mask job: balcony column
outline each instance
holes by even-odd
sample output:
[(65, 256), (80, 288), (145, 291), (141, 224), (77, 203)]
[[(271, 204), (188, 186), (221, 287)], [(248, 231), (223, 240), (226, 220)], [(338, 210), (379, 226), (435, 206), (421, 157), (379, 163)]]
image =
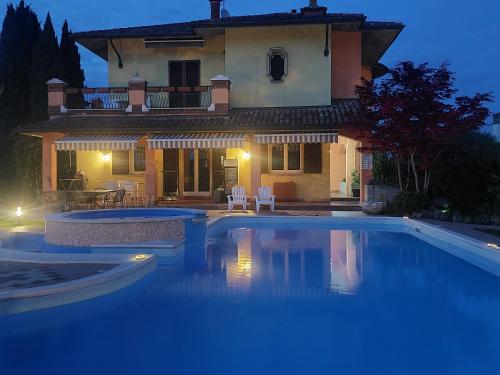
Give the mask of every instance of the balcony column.
[(261, 185), (261, 145), (256, 143), (254, 138), (252, 135), (250, 142), (250, 149), (251, 157), (250, 161), (251, 165), (250, 169), (251, 177), (251, 192), (252, 196), (258, 195), (258, 189)]
[(68, 85), (63, 81), (56, 78), (47, 81), (48, 93), (48, 113), (50, 117), (56, 116), (62, 114), (67, 113), (66, 102), (66, 94), (65, 90)]
[(360, 163), (360, 196), (361, 202), (365, 202), (368, 198), (367, 193), (367, 186), (371, 181), (373, 177), (373, 155), (370, 153), (362, 153)]
[(136, 73), (129, 81), (129, 93), (128, 91), (129, 99), (129, 106), (124, 110), (128, 113), (138, 113), (149, 112), (149, 109), (146, 105), (147, 83), (145, 79), (141, 77)]
[(212, 85), (212, 103), (210, 107), (209, 106), (209, 111), (217, 113), (229, 114), (230, 109), (229, 101), (230, 97), (230, 90), (231, 82), (229, 78), (222, 75), (219, 75), (211, 79)]
[(148, 146), (146, 146), (145, 151), (145, 206), (153, 206), (156, 204), (157, 196), (157, 172), (155, 154), (155, 149), (152, 149)]
[(48, 133), (43, 135), (42, 140), (42, 184), (43, 192), (52, 192), (57, 191), (57, 154), (54, 142), (58, 139), (60, 139), (64, 134), (57, 133)]

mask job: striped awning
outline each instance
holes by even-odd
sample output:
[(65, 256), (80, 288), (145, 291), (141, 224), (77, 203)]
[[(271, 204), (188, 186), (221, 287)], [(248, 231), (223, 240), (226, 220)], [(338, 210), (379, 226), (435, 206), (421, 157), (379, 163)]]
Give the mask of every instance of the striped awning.
[(198, 133), (194, 134), (186, 133), (176, 133), (174, 134), (158, 134), (153, 136), (148, 141), (150, 149), (178, 149), (201, 148), (244, 148), (245, 135), (240, 133)]
[(139, 139), (145, 135), (141, 134), (121, 134), (118, 133), (114, 134), (74, 134), (68, 135), (56, 141), (55, 140), (56, 150), (59, 151), (110, 151), (131, 150), (135, 149)]
[(338, 138), (338, 132), (308, 133), (295, 133), (289, 132), (291, 133), (258, 134), (255, 135), (255, 140), (257, 144), (298, 144), (321, 143), (336, 143)]

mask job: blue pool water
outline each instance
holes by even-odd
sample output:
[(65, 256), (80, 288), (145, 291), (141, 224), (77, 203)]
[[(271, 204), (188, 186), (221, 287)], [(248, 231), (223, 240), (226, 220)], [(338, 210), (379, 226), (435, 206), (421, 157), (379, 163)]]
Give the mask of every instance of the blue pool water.
[(170, 267), (161, 267), (153, 274), (134, 286), (108, 296), (81, 303), (35, 312), (0, 318), (0, 373), (5, 374), (364, 374), (500, 374), (500, 279), (407, 234), (359, 228), (355, 230), (334, 228), (327, 224), (300, 224), (234, 220), (210, 229), (206, 245), (188, 247), (183, 258)]

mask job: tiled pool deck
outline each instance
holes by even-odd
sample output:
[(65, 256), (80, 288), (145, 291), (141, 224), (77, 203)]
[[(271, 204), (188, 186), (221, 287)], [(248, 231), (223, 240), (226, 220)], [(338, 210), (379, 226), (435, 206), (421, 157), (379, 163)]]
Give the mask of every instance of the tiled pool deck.
[(110, 270), (117, 266), (116, 264), (84, 263), (78, 263), (66, 264), (62, 263), (46, 264), (26, 262), (0, 261), (0, 291), (5, 291), (19, 289), (23, 289), (53, 285), (76, 280), (87, 277), (96, 275)]

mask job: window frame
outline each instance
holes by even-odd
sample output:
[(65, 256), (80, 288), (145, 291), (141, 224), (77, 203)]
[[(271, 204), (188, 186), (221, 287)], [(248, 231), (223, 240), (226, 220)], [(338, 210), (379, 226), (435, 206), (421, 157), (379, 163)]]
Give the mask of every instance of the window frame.
[[(288, 54), (283, 47), (273, 47), (268, 50), (267, 56), (267, 77), (270, 79), (271, 83), (280, 83), (284, 82), (288, 75)], [(283, 75), (280, 80), (275, 80), (272, 74), (272, 60), (274, 56), (282, 56), (284, 63), (283, 71)]]
[[(289, 163), (288, 148), (289, 144), (268, 144), (268, 174), (277, 175), (299, 175), (304, 173), (304, 144), (299, 144), (300, 148), (300, 168), (297, 170), (292, 170), (288, 169), (289, 167)], [(284, 159), (284, 170), (276, 170), (272, 169), (272, 148), (277, 145), (283, 145)]]
[[(129, 170), (132, 171), (132, 174), (136, 174), (141, 175), (145, 174), (146, 166), (146, 162), (145, 157), (146, 147), (144, 146), (138, 146), (132, 150), (130, 151), (134, 151), (129, 153), (130, 157), (130, 165)], [(139, 148), (143, 149), (144, 153), (144, 170), (140, 171), (136, 170), (135, 155)]]

